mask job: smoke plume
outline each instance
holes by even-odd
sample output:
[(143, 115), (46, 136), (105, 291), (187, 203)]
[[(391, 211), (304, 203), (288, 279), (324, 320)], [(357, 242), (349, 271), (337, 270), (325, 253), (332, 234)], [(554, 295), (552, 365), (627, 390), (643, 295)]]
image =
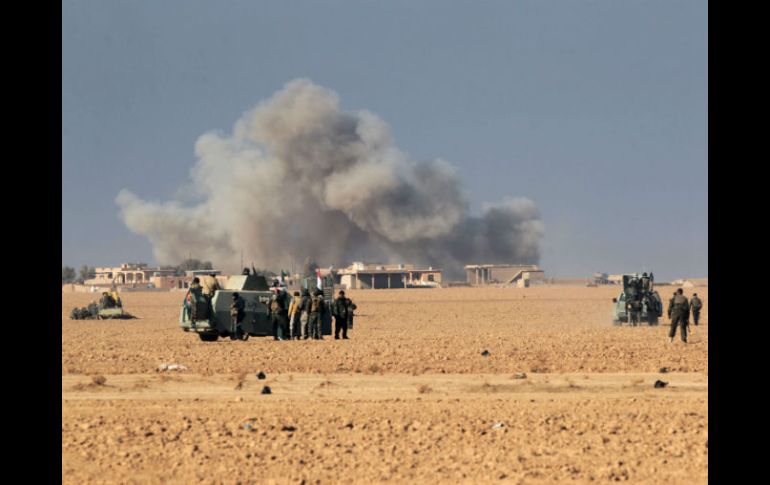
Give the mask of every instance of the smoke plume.
[(537, 263), (543, 228), (535, 204), (527, 198), (507, 198), (496, 204), (485, 204), (481, 216), (470, 216), (468, 202), (455, 169), (445, 161), (413, 162), (393, 144), (386, 122), (369, 112), (342, 112), (336, 94), (305, 79), (294, 80), (236, 122), (231, 136), (211, 132), (200, 136), (194, 148), (198, 159), (182, 195), (187, 202), (177, 200), (161, 203), (144, 201), (125, 188), (116, 197), (123, 220), (131, 231), (147, 236), (153, 245), (155, 258), (161, 264), (176, 264), (189, 254), (212, 261), (219, 269), (237, 271), (242, 250), (245, 263), (267, 268), (288, 268), (293, 260), (300, 264), (307, 256), (324, 266), (343, 266), (354, 260), (412, 263), (442, 268), (450, 275), (461, 273), (464, 263)]

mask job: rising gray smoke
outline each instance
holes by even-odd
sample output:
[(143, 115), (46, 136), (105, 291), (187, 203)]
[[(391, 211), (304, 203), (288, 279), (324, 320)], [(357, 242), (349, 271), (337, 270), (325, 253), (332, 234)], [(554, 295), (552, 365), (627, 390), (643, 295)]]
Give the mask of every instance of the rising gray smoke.
[(191, 253), (196, 257), (214, 261), (215, 266), (231, 272), (238, 270), (242, 250), (245, 262), (268, 268), (288, 268), (290, 263), (310, 257), (324, 266), (340, 266), (359, 259), (387, 262), (406, 262), (443, 268), (450, 275), (459, 275), (465, 263), (537, 263), (543, 226), (534, 203), (526, 198), (507, 198), (500, 203), (484, 205), (481, 217), (470, 216), (469, 206), (454, 168), (442, 160), (415, 163), (393, 145), (387, 125), (374, 114), (364, 111), (353, 113), (339, 111), (337, 94), (302, 79), (289, 82), (283, 89), (236, 121), (231, 137), (209, 132), (199, 138), (194, 149), (198, 158), (184, 195), (195, 203), (143, 201), (124, 188), (115, 199), (121, 209), (121, 216), (130, 230), (149, 237), (159, 264), (176, 264)]

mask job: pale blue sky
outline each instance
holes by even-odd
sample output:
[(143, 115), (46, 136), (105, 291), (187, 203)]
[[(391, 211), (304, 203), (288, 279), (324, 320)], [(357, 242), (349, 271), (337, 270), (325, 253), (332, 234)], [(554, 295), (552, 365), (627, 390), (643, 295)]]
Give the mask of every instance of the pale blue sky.
[(652, 269), (660, 279), (708, 275), (707, 203), (707, 2), (682, 0), (394, 1), (138, 1), (68, 0), (62, 4), (62, 262), (71, 266), (116, 264), (127, 260), (155, 263), (148, 239), (129, 232), (119, 218), (115, 197), (123, 187), (148, 200), (171, 200), (195, 162), (194, 141), (208, 130), (229, 132), (240, 115), (296, 77), (305, 77), (338, 93), (343, 110), (371, 110), (390, 124), (396, 145), (415, 159), (443, 158), (457, 167), (475, 208), (508, 195), (530, 197), (539, 206), (545, 226), (541, 264), (548, 275), (585, 276), (599, 270), (614, 272)]

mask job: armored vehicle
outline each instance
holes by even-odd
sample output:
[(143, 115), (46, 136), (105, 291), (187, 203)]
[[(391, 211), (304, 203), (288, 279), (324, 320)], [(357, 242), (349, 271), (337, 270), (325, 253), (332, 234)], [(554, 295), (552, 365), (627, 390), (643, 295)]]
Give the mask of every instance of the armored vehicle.
[(658, 325), (658, 319), (662, 316), (663, 304), (658, 292), (653, 289), (654, 280), (653, 273), (640, 275), (636, 273), (622, 275), (623, 285), (623, 290), (617, 298), (613, 298), (614, 308), (613, 306), (614, 325), (621, 325), (626, 322), (636, 325), (632, 318), (632, 308), (637, 308), (639, 324), (646, 322), (650, 325)]
[(113, 293), (116, 297), (104, 293), (98, 303), (93, 302), (86, 307), (80, 308), (74, 307), (70, 314), (70, 318), (79, 320), (88, 319), (96, 319), (100, 320), (107, 319), (132, 319), (136, 317), (124, 311), (121, 300), (117, 297), (117, 293)]
[[(245, 314), (241, 326), (244, 333), (241, 338), (245, 340), (250, 336), (271, 336), (273, 331), (268, 312), (268, 305), (273, 293), (265, 277), (260, 275), (251, 274), (247, 275), (234, 275), (229, 277), (224, 289), (217, 290), (211, 299), (205, 296), (195, 303), (197, 316), (195, 328), (191, 325), (189, 300), (186, 296), (180, 313), (179, 324), (183, 331), (197, 333), (200, 339), (207, 342), (215, 341), (220, 337), (230, 337), (231, 329), (230, 307), (233, 293), (238, 293), (245, 303)], [(324, 299), (327, 305), (322, 318), (322, 335), (331, 335), (332, 331), (330, 307), (333, 296), (333, 279), (325, 276), (323, 283)], [(317, 288), (316, 278), (308, 278), (301, 281), (301, 286), (313, 293)]]

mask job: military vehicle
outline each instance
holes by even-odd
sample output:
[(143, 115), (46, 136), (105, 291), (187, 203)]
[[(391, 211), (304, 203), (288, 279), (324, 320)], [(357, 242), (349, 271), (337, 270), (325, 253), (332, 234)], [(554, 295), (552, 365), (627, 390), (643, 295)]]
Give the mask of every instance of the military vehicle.
[[(233, 293), (238, 293), (245, 303), (245, 314), (241, 327), (244, 333), (240, 338), (245, 340), (252, 336), (273, 336), (273, 330), (268, 314), (268, 305), (274, 293), (264, 276), (252, 274), (246, 275), (230, 275), (224, 289), (217, 290), (210, 300), (205, 297), (196, 303), (197, 317), (196, 324), (193, 329), (190, 319), (189, 302), (186, 296), (180, 314), (179, 323), (183, 331), (197, 333), (200, 339), (207, 342), (215, 341), (220, 337), (231, 337), (231, 325), (230, 308)], [(322, 335), (331, 335), (331, 316), (328, 305), (322, 317)], [(324, 280), (324, 298), (330, 305), (333, 292), (333, 280), (329, 278)], [(302, 286), (312, 292), (316, 290), (316, 278), (307, 278), (312, 281), (312, 285), (308, 286), (308, 281), (303, 281)]]
[(613, 325), (621, 325), (626, 322), (636, 325), (631, 318), (631, 310), (635, 305), (639, 310), (639, 324), (646, 322), (651, 326), (657, 325), (663, 311), (663, 304), (658, 292), (653, 289), (654, 277), (652, 273), (636, 274), (626, 274), (622, 275), (623, 285), (623, 290), (618, 297), (612, 299), (614, 304), (613, 313), (614, 318)]
[(123, 310), (121, 299), (117, 296), (117, 300), (111, 296), (102, 296), (99, 303), (93, 302), (86, 307), (79, 308), (75, 307), (70, 314), (70, 318), (78, 320), (89, 319), (96, 319), (100, 320), (107, 319), (132, 319), (137, 318)]

